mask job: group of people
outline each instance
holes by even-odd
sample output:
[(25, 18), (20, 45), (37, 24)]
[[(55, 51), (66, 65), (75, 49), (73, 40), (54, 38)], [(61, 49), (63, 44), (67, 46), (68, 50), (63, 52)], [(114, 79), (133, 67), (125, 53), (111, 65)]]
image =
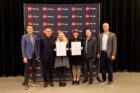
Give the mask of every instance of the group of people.
[[(81, 39), (79, 35), (79, 30), (74, 28), (73, 33), (73, 37), (69, 42), (63, 32), (58, 32), (58, 34), (56, 39), (52, 36), (52, 32), (53, 33), (51, 28), (47, 28), (46, 27), (44, 36), (39, 40), (37, 36), (38, 35), (33, 34), (33, 26), (31, 25), (27, 25), (27, 34), (25, 34), (22, 38), (21, 44), (23, 61), (25, 65), (25, 70), (24, 74), (25, 78), (24, 83), (24, 88), (28, 90), (28, 84), (30, 69), (32, 69), (32, 78), (34, 83), (36, 83), (35, 69), (36, 65), (36, 61), (40, 59), (42, 63), (43, 73), (44, 83), (44, 87), (46, 87), (49, 85), (54, 88), (53, 80), (54, 70), (56, 70), (56, 73), (59, 79), (59, 86), (62, 87), (66, 86), (66, 74), (67, 74), (66, 70), (72, 66), (73, 79), (72, 84), (73, 85), (79, 85), (80, 83), (80, 78), (81, 68), (83, 65), (84, 69), (84, 80), (81, 82), (84, 83), (89, 82), (89, 84), (93, 84), (93, 64), (96, 60), (97, 58), (100, 59), (100, 67), (102, 75), (102, 79), (101, 84), (105, 84), (106, 82), (106, 71), (108, 71), (108, 84), (111, 85), (113, 84), (113, 62), (111, 61), (115, 60), (116, 56), (117, 48), (117, 42), (116, 35), (113, 33), (109, 31), (109, 24), (104, 22), (103, 27), (104, 32), (99, 35), (98, 39), (93, 35), (91, 29), (89, 28), (85, 29), (84, 33), (85, 37)], [(57, 49), (56, 47), (56, 43), (58, 42), (62, 42), (66, 43), (66, 51), (71, 53), (72, 49), (71, 44), (73, 42), (81, 42), (81, 47), (82, 55), (74, 56), (73, 57), (70, 53), (70, 56), (56, 56)], [(98, 79), (100, 81), (99, 76)]]

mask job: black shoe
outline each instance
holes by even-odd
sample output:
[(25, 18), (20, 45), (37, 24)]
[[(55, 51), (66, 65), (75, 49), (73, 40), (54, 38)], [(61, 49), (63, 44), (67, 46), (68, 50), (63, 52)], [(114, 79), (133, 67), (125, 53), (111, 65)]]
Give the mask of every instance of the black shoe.
[(48, 86), (48, 82), (45, 82), (44, 85), (44, 87), (47, 87)]
[(72, 85), (75, 85), (76, 83), (77, 82), (73, 80), (72, 83)]
[(85, 79), (81, 82), (84, 83), (88, 82), (88, 79)]
[(79, 85), (80, 83), (80, 81), (76, 81), (76, 85)]
[(101, 83), (101, 79), (99, 77), (95, 78), (97, 79), (99, 83)]
[(55, 87), (54, 86), (53, 82), (51, 82), (49, 83), (51, 87)]
[(66, 82), (61, 84), (63, 85), (61, 86), (65, 87), (66, 86)]
[(59, 82), (59, 86), (62, 87), (63, 86), (62, 82)]
[(93, 84), (93, 79), (90, 79), (89, 82), (89, 84)]

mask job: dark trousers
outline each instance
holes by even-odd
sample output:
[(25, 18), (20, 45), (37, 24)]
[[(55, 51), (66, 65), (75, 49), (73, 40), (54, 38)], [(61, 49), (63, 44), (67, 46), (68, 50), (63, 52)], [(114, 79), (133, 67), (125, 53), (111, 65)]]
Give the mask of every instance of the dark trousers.
[[(25, 84), (28, 84), (28, 80), (29, 80), (30, 73), (32, 73), (32, 78), (35, 83), (36, 79), (36, 75), (35, 77), (36, 71), (36, 64), (35, 55), (34, 53), (32, 59), (27, 59), (27, 63), (25, 63), (25, 69), (24, 73), (25, 81), (24, 80)], [(31, 71), (30, 69), (31, 66)]]
[(88, 79), (88, 73), (89, 71), (89, 75), (90, 79), (93, 79), (93, 60), (91, 59), (84, 59), (84, 75), (85, 79)]
[(43, 74), (44, 82), (53, 82), (53, 78), (54, 68), (53, 69), (54, 65), (54, 55), (44, 55), (41, 57), (43, 68)]
[(101, 54), (100, 62), (101, 66), (102, 80), (105, 81), (106, 81), (106, 70), (108, 70), (108, 81), (111, 82), (113, 81), (113, 63), (111, 59), (112, 58), (108, 58), (107, 52), (102, 51)]

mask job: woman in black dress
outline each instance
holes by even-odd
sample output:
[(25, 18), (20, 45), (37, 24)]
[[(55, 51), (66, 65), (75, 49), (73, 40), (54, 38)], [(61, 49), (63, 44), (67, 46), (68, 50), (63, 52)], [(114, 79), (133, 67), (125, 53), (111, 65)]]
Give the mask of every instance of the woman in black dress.
[[(77, 56), (73, 55), (72, 56), (72, 51), (71, 54), (70, 62), (72, 66), (73, 79), (72, 84), (73, 85), (77, 84), (78, 86), (80, 84), (79, 80), (80, 76), (82, 61), (82, 59), (81, 55), (75, 55)], [(71, 43), (74, 42), (81, 42), (81, 50), (83, 50), (82, 43), (82, 41), (79, 37), (79, 30), (78, 29), (74, 29), (73, 32), (73, 37), (70, 42), (70, 46), (71, 48)], [(72, 48), (69, 49), (72, 50)]]

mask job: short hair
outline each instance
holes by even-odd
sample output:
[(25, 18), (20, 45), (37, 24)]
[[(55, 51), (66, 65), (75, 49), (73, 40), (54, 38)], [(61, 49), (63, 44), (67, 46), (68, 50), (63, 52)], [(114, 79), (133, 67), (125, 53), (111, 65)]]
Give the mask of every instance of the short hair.
[(48, 27), (44, 30), (48, 29), (52, 30), (53, 29)]
[(26, 28), (30, 26), (33, 28), (33, 25), (29, 24), (26, 26)]
[(104, 22), (102, 26), (105, 24), (108, 24), (109, 27), (109, 23), (108, 22)]

